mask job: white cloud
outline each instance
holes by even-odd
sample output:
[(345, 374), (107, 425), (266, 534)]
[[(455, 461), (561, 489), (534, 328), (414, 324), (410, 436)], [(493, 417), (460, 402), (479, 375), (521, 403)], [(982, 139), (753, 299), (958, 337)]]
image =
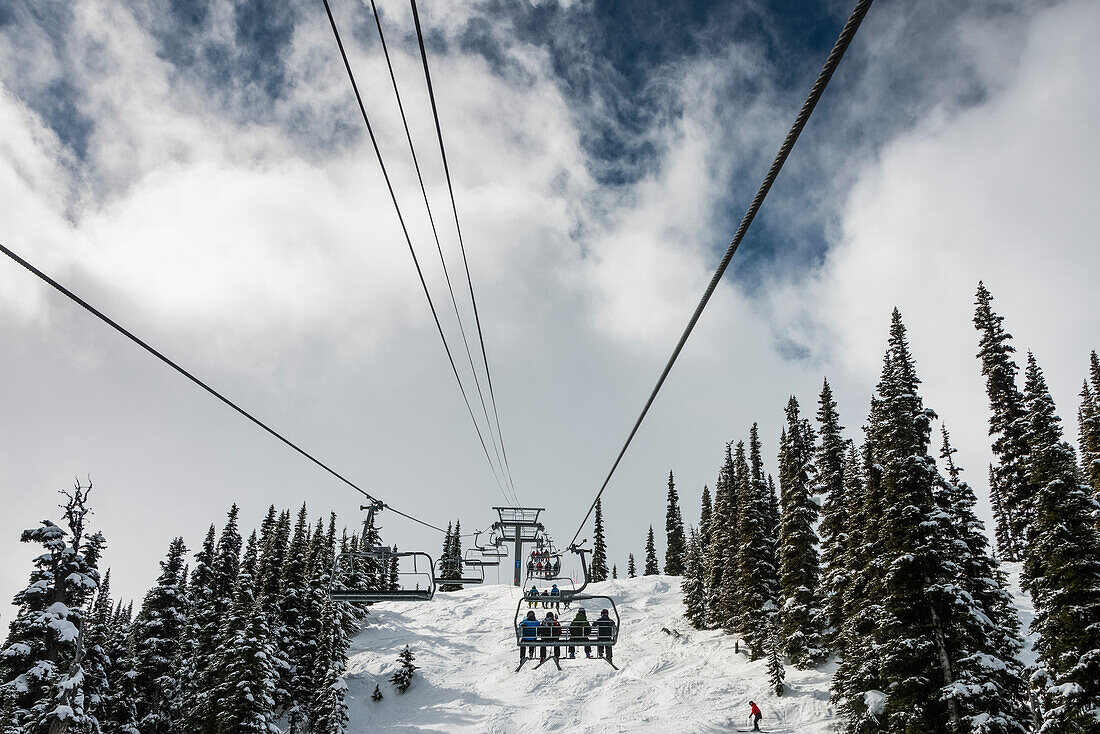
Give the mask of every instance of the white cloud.
[(1093, 219), (1100, 188), (1095, 175), (1100, 159), (1096, 120), (1100, 112), (1100, 91), (1091, 75), (1100, 64), (1095, 38), (1100, 29), (1100, 10), (1095, 3), (1077, 2), (1057, 6), (1036, 15), (1023, 35), (1023, 50), (1017, 59), (1006, 59), (998, 38), (976, 33), (971, 43), (977, 64), (1002, 82), (983, 103), (961, 112), (936, 111), (885, 147), (859, 174), (841, 214), (840, 235), (821, 271), (805, 281), (781, 290), (777, 303), (797, 304), (787, 324), (801, 324), (803, 342), (810, 342), (851, 385), (872, 385), (880, 365), (890, 309), (897, 304), (907, 321), (929, 402), (940, 411), (970, 459), (971, 481), (984, 485), (983, 463), (988, 454), (984, 387), (975, 358), (976, 336), (970, 319), (977, 280), (985, 279), (1021, 352), (1031, 347), (1046, 370), (1072, 439), (1077, 390), (1100, 331), (1100, 309), (1096, 308), (1095, 277), (1100, 265)]

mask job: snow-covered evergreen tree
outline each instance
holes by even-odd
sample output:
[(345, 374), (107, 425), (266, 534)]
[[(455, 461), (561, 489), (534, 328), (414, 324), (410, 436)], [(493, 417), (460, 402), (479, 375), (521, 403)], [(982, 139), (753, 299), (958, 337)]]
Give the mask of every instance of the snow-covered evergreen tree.
[(1079, 429), (1079, 443), (1082, 472), (1091, 487), (1094, 498), (1100, 501), (1100, 360), (1095, 350), (1090, 353), (1090, 374), (1083, 384), (1081, 394), (1081, 404), (1078, 411)]
[(935, 504), (943, 512), (932, 520), (939, 526), (935, 532), (948, 542), (948, 548), (958, 572), (952, 582), (962, 588), (962, 593), (953, 592), (953, 604), (944, 618), (949, 630), (944, 643), (949, 649), (954, 686), (944, 690), (943, 695), (955, 699), (964, 731), (1022, 734), (1030, 729), (1030, 714), (1027, 703), (1027, 683), (1023, 665), (1018, 658), (1023, 644), (1019, 634), (1019, 620), (1006, 586), (1006, 580), (989, 553), (985, 529), (974, 513), (976, 501), (973, 491), (961, 477), (962, 468), (954, 462), (955, 449), (951, 446), (947, 426), (941, 426), (942, 444), (940, 454), (947, 472), (947, 482), (939, 482), (933, 491)]
[(14, 603), (18, 609), (0, 653), (0, 699), (10, 711), (10, 720), (14, 726), (28, 734), (69, 727), (92, 727), (96, 723), (86, 710), (82, 643), (87, 604), (99, 588), (100, 578), (98, 563), (105, 544), (102, 534), (89, 532), (86, 525), (90, 510), (87, 501), (91, 486), (77, 483), (71, 492), (63, 491), (64, 528), (46, 519), (39, 527), (22, 531), (20, 542), (40, 544), (44, 551), (35, 559), (29, 585), (15, 596)]
[(978, 357), (981, 362), (991, 409), (989, 434), (993, 437), (992, 449), (997, 461), (994, 471), (1005, 527), (997, 528), (997, 537), (1005, 539), (1005, 545), (997, 548), (1004, 560), (1018, 561), (1022, 559), (1027, 540), (1027, 529), (1030, 523), (1030, 511), (1035, 491), (1028, 478), (1027, 463), (1028, 448), (1025, 435), (1026, 427), (1024, 400), (1016, 385), (1017, 365), (1011, 356), (1016, 352), (1011, 343), (1012, 336), (1003, 329), (1003, 318), (993, 311), (991, 305), (993, 297), (983, 283), (979, 282), (976, 296), (974, 322), (980, 336)]
[(711, 494), (708, 486), (704, 485), (701, 496), (701, 500), (700, 521), (698, 529), (700, 548), (700, 553), (705, 554), (709, 545), (712, 513), (712, 509)]
[(681, 585), (685, 609), (685, 616), (694, 628), (702, 630), (705, 626), (706, 613), (705, 592), (705, 583), (702, 552), (702, 545), (700, 536), (693, 527), (689, 533), (685, 572)]
[(872, 397), (871, 416), (865, 429), (866, 439), (861, 460), (857, 456), (854, 444), (850, 444), (844, 471), (846, 503), (849, 509), (849, 533), (845, 563), (848, 584), (842, 591), (842, 626), (835, 645), (841, 658), (832, 682), (833, 697), (844, 720), (846, 734), (876, 734), (885, 731), (885, 722), (872, 704), (885, 688), (879, 668), (881, 649), (874, 633), (883, 615), (881, 602), (885, 563), (880, 522), (882, 510), (882, 467), (874, 463), (872, 446), (881, 412), (881, 401)]
[(1025, 554), (1024, 580), (1035, 604), (1036, 615), (1030, 629), (1038, 636), (1033, 645), (1039, 657), (1039, 670), (1033, 678), (1041, 692), (1043, 716), (1042, 732), (1062, 733), (1100, 730), (1100, 536), (1093, 518), (1097, 506), (1088, 489), (1080, 482), (1073, 450), (1063, 439), (1062, 427), (1043, 375), (1033, 356), (1029, 353), (1025, 384), (1030, 481), (1038, 490), (1031, 540)]
[(183, 538), (177, 537), (170, 544), (166, 558), (161, 563), (161, 573), (154, 587), (146, 594), (141, 608), (133, 624), (133, 669), (137, 698), (135, 702), (139, 729), (144, 734), (165, 734), (172, 729), (172, 696), (180, 689), (178, 655), (181, 633), (186, 623), (187, 605), (185, 583), (184, 556), (186, 549)]
[(399, 693), (403, 693), (407, 691), (411, 684), (415, 671), (419, 667), (412, 663), (415, 657), (407, 644), (404, 649), (398, 656), (398, 668), (391, 677), (390, 681)]
[(384, 697), (380, 690), (380, 687), (377, 683), (375, 689), (371, 696), (371, 700), (375, 702), (382, 700)]
[[(258, 538), (253, 532), (248, 541), (243, 560), (233, 564), (236, 581), (236, 593), (222, 627), (217, 652), (212, 661), (209, 696), (216, 723), (216, 734), (278, 734), (280, 730), (277, 724), (274, 696), (277, 673), (273, 662), (272, 647), (266, 616), (256, 598), (254, 578), (258, 575)], [(233, 548), (225, 547), (225, 554), (233, 554)], [(231, 513), (231, 521), (235, 521), (235, 513)]]
[(764, 475), (758, 427), (754, 422), (750, 435), (749, 459), (751, 465), (746, 464), (743, 444), (738, 445), (738, 475), (743, 476), (739, 512), (739, 533), (740, 545), (736, 550), (736, 564), (729, 567), (735, 570), (735, 601), (733, 607), (732, 627), (748, 645), (751, 659), (758, 659), (766, 654), (768, 628), (778, 610), (778, 571), (775, 561), (775, 531), (773, 515), (774, 494), (770, 489)]
[[(457, 560), (454, 555), (455, 537), (456, 533), (453, 523), (449, 522), (446, 530), (440, 557), (439, 564), (441, 570), (440, 578), (448, 580), (458, 578)], [(443, 583), (438, 588), (442, 592), (461, 590), (461, 585), (449, 583)]]
[(737, 522), (737, 510), (739, 503), (735, 468), (731, 450), (732, 443), (726, 443), (725, 457), (716, 482), (714, 501), (710, 519), (707, 525), (708, 540), (703, 549), (706, 577), (707, 627), (728, 627), (732, 612), (731, 590), (735, 582), (736, 562), (730, 563), (731, 554), (736, 555), (739, 544), (739, 530)]
[(932, 411), (925, 409), (918, 391), (919, 382), (899, 311), (894, 309), (888, 350), (868, 421), (864, 502), (859, 511), (862, 530), (854, 540), (862, 547), (855, 557), (870, 573), (851, 567), (855, 590), (864, 595), (862, 609), (846, 609), (844, 658), (833, 682), (849, 732), (963, 731), (1022, 732), (1025, 727), (1015, 630), (1007, 627), (1009, 606), (986, 551), (981, 527), (972, 515), (973, 495), (964, 483), (950, 483), (941, 476), (928, 452)]
[(132, 622), (132, 602), (124, 607), (120, 601), (116, 606), (111, 618), (110, 633), (106, 644), (107, 654), (112, 663), (109, 679), (108, 691), (105, 695), (102, 708), (104, 713), (100, 718), (100, 726), (103, 734), (140, 734), (137, 721), (136, 702), (138, 698), (136, 684), (137, 674), (134, 669), (130, 646)]
[(617, 564), (613, 564), (611, 572), (611, 578), (614, 579), (618, 579)]
[(592, 557), (589, 569), (591, 580), (596, 582), (608, 580), (607, 551), (602, 509), (602, 498), (597, 498), (595, 507), (594, 530), (594, 540)]
[(635, 558), (633, 553), (628, 554), (628, 578), (634, 578), (637, 576), (637, 572)]
[(814, 448), (812, 437), (806, 434), (806, 426), (799, 413), (799, 405), (795, 397), (791, 396), (786, 407), (786, 440), (779, 456), (780, 472), (781, 517), (779, 535), (779, 573), (781, 592), (780, 616), (778, 630), (781, 648), (797, 668), (815, 667), (826, 655), (823, 643), (824, 617), (819, 592), (820, 566), (815, 528), (819, 508), (812, 497), (811, 486), (814, 470), (812, 461)]
[(821, 546), (821, 595), (826, 627), (825, 642), (827, 649), (836, 650), (837, 641), (843, 622), (843, 593), (849, 582), (845, 559), (848, 551), (849, 531), (851, 519), (844, 474), (847, 447), (842, 435), (843, 427), (840, 422), (837, 406), (830, 384), (825, 379), (819, 398), (818, 416), (820, 443), (817, 449), (816, 464), (817, 469), (814, 493), (823, 498), (819, 531)]
[(664, 567), (664, 574), (678, 576), (683, 575), (686, 550), (686, 541), (683, 520), (673, 476), (673, 472), (670, 470), (668, 482), (668, 489), (666, 515), (666, 553)]
[(308, 677), (312, 672), (301, 664), (307, 658), (306, 649), (316, 642), (308, 639), (306, 629), (306, 614), (309, 601), (309, 560), (310, 530), (305, 503), (298, 512), (282, 572), (281, 587), (278, 609), (280, 638), (276, 644), (289, 663), (280, 672), (275, 694), (284, 698), (276, 698), (276, 705), (287, 722), (290, 734), (303, 732), (309, 703)]
[(782, 645), (777, 624), (771, 623), (768, 629), (767, 652), (767, 664), (770, 687), (777, 697), (781, 697), (785, 689), (784, 683), (785, 673), (783, 662)]
[(647, 576), (652, 575), (656, 575), (660, 572), (659, 563), (656, 554), (654, 532), (651, 524), (649, 528), (645, 547), (646, 551), (646, 557), (643, 575)]
[(215, 713), (208, 699), (213, 659), (220, 636), (224, 615), (217, 613), (213, 599), (216, 528), (211, 524), (201, 549), (194, 557), (194, 567), (189, 577), (187, 597), (187, 622), (181, 638), (178, 655), (181, 673), (179, 677), (180, 689), (172, 695), (173, 713), (172, 718), (179, 721), (186, 730), (198, 734), (214, 732), (216, 728)]
[(106, 720), (106, 706), (110, 693), (111, 679), (114, 673), (115, 661), (112, 657), (112, 621), (114, 609), (110, 589), (110, 568), (104, 576), (94, 600), (84, 621), (82, 631), (82, 657), (81, 666), (83, 670), (85, 710), (88, 720), (82, 728), (90, 734), (98, 734), (103, 731), (99, 723)]

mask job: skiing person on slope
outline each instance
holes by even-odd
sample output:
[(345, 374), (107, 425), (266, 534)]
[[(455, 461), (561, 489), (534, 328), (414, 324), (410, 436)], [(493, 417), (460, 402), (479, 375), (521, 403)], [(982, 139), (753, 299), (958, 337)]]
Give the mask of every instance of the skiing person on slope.
[(761, 711), (754, 701), (750, 701), (750, 715), (752, 719), (753, 727), (753, 731), (759, 731), (759, 723), (762, 717), (762, 713)]

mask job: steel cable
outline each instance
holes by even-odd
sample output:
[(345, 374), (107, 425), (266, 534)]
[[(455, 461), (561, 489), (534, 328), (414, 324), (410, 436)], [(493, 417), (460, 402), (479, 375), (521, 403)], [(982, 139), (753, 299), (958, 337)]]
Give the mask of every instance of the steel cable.
[(310, 453), (296, 444), (240, 406), (139, 337), (115, 321), (4, 245), (0, 243), (1, 252), (99, 319), (226, 405), (281, 442), (332, 476), (374, 502), (379, 502), (396, 513), (422, 525), (443, 532), (441, 528), (400, 511), (378, 499)]
[[(411, 156), (444, 275), (448, 291), (456, 317), (460, 333), (485, 419), (498, 464), (503, 471), (505, 464), (501, 459), (500, 450), (493, 432), (492, 421), (489, 416), (481, 385), (472, 356), (460, 311), (441, 244), (412, 137), (388, 48), (384, 34), (375, 0), (370, 0), (378, 34), (402, 121)], [(519, 504), (511, 478), (510, 472), (505, 472), (511, 489), (514, 503)], [(499, 420), (496, 430), (499, 434)]]
[(416, 1), (410, 0), (432, 111), (454, 217), (474, 314), (492, 404), (497, 425), (497, 433), (500, 438), (506, 471), (511, 482), (512, 480), (509, 462), (500, 422), (492, 379), (487, 359), (487, 354), (469, 266), (460, 224), (437, 108)]
[(485, 440), (475, 417), (444, 332), (436, 309), (430, 295), (423, 272), (416, 254), (390, 178), (356, 81), (328, 0), (322, 0), (359, 108), (379, 164), (422, 287), (447, 356), (469, 414), (473, 422), (487, 461), (489, 462), (494, 477), (506, 501), (510, 501), (497, 474), (497, 470), (490, 457)]
[(626, 440), (570, 544), (575, 543), (626, 452), (718, 284), (810, 116), (874, 0), (859, 0), (843, 28), (820, 73), (741, 222), (728, 248), (662, 372)]

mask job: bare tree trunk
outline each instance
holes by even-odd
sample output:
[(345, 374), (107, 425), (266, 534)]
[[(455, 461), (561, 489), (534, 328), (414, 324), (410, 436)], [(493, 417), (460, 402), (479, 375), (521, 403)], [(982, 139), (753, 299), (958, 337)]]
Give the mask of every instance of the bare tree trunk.
[[(936, 648), (946, 687), (954, 684), (954, 678), (950, 659), (946, 647), (945, 639), (939, 617), (933, 605), (930, 604), (929, 608), (931, 613)], [(956, 731), (960, 729), (961, 719), (958, 704), (953, 694), (947, 698), (948, 715), (953, 727)]]

